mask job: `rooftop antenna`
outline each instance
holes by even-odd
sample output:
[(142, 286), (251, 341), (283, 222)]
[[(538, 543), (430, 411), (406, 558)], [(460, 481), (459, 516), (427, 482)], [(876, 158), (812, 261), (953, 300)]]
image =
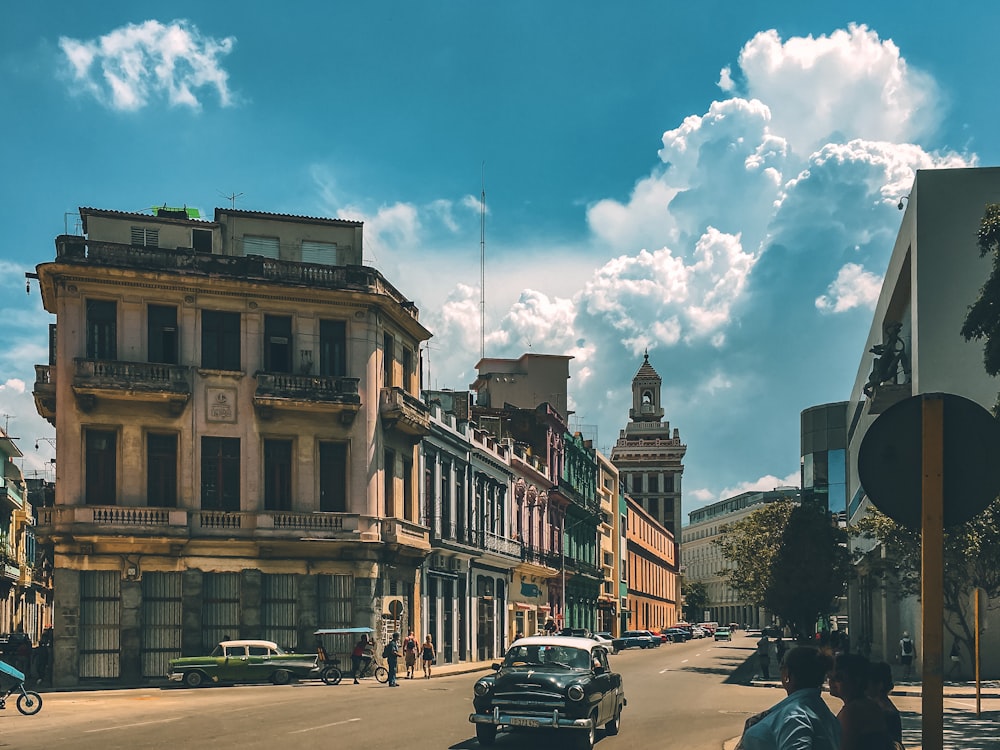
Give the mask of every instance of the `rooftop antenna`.
[(485, 181), (485, 161), (482, 162), (482, 176), (481, 181), (482, 185), (481, 196), (481, 236), (480, 240), (481, 250), (481, 287), (481, 298), (480, 302), (481, 314), (481, 359), (485, 358), (485, 218), (486, 204)]
[(235, 209), (235, 204), (236, 200), (241, 198), (245, 196), (243, 192), (227, 194), (219, 191), (221, 196), (230, 201), (232, 210)]

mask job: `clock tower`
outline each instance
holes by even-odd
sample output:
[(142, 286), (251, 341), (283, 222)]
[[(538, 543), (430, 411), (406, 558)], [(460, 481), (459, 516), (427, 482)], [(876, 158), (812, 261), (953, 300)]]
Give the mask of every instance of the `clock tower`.
[(662, 380), (650, 363), (647, 351), (632, 383), (632, 405), (629, 411), (629, 422), (620, 434), (611, 454), (611, 461), (618, 469), (626, 492), (679, 540), (682, 522), (681, 495), (681, 480), (686, 446), (681, 441), (678, 428), (671, 431), (669, 421), (663, 421)]

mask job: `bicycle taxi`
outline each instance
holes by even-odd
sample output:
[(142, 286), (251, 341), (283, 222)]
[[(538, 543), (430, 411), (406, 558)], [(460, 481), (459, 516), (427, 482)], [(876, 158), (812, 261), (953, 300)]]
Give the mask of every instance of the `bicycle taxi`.
[(371, 627), (352, 627), (348, 628), (323, 628), (315, 631), (319, 676), (326, 685), (336, 685), (342, 680), (344, 673), (340, 659), (329, 654), (351, 654), (356, 644), (365, 633), (369, 636), (369, 645), (360, 671), (354, 678), (374, 676), (377, 681), (384, 684), (388, 681), (388, 670), (378, 660), (378, 650), (375, 646), (374, 631)]

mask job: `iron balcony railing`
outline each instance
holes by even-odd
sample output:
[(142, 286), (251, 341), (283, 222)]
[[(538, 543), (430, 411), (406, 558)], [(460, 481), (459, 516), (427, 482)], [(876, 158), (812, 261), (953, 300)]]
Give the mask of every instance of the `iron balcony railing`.
[(414, 319), (418, 319), (419, 313), (413, 302), (407, 299), (376, 270), (365, 266), (334, 266), (286, 261), (255, 256), (225, 256), (212, 253), (203, 253), (184, 248), (172, 249), (92, 241), (74, 235), (63, 235), (56, 239), (57, 260), (68, 263), (89, 264), (153, 271), (195, 273), (239, 279), (261, 280), (267, 282), (367, 293), (386, 297), (396, 303)]

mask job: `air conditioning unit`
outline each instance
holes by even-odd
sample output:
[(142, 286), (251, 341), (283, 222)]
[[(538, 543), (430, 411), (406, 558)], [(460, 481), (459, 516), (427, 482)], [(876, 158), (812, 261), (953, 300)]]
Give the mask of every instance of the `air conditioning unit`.
[(399, 596), (385, 596), (383, 599), (383, 614), (397, 619), (401, 614), (403, 609), (403, 597)]

